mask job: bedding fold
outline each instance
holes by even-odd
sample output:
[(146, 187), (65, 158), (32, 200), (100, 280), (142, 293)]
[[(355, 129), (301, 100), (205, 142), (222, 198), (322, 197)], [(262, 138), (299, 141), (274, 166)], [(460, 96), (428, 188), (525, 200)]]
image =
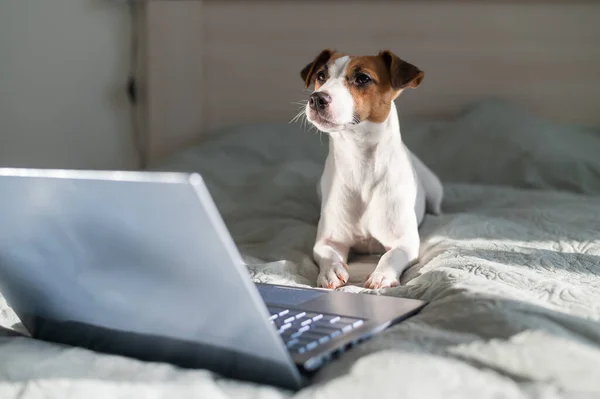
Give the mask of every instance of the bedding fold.
[[(536, 155), (515, 169), (515, 159), (507, 159), (506, 177), (501, 170), (488, 174), (500, 155), (469, 177), (466, 166), (447, 171), (446, 195), (441, 216), (427, 216), (421, 228), (422, 247), (420, 261), (403, 275), (401, 286), (377, 292), (363, 289), (359, 283), (342, 288), (353, 292), (424, 299), (430, 302), (420, 313), (350, 351), (318, 372), (315, 384), (297, 393), (224, 379), (203, 370), (181, 370), (168, 365), (139, 362), (135, 360), (0, 334), (0, 398), (41, 398), (49, 391), (54, 397), (67, 398), (121, 397), (300, 398), (344, 397), (463, 398), (600, 398), (600, 197), (596, 196), (600, 183), (590, 152), (571, 165), (567, 154), (558, 160), (569, 167), (561, 171)], [(326, 140), (293, 126), (275, 124), (239, 127), (210, 135), (206, 141), (154, 166), (153, 170), (201, 172), (246, 262), (253, 281), (304, 286), (314, 286), (318, 270), (311, 255), (319, 212), (316, 185), (327, 150)], [(466, 110), (444, 134), (452, 135), (479, 120), (478, 125), (459, 139), (479, 133), (496, 120), (513, 115), (514, 121), (505, 121), (501, 127), (520, 132), (532, 152), (544, 133), (568, 128), (538, 121), (533, 132), (524, 127), (528, 115), (516, 115), (504, 104), (490, 103)], [(413, 125), (407, 134), (415, 152), (441, 169), (452, 156), (444, 153), (443, 138), (428, 145), (431, 129), (444, 126), (441, 122)], [(580, 131), (564, 146), (596, 148), (597, 143)], [(2, 326), (10, 328), (18, 321), (0, 299)], [(350, 266), (363, 270), (373, 267), (376, 260), (358, 260)], [(570, 181), (564, 178), (583, 164), (587, 171)], [(545, 151), (552, 156), (558, 144), (546, 143)], [(469, 161), (485, 164), (485, 151)]]

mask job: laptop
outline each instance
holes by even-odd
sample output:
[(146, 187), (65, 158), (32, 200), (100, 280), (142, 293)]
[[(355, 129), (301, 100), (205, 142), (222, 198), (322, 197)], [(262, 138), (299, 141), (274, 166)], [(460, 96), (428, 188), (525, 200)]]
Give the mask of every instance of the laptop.
[(193, 173), (17, 169), (0, 169), (0, 291), (34, 338), (154, 362), (167, 362), (181, 367), (209, 369), (226, 377), (297, 390), (309, 384), (321, 366), (355, 345), (392, 325), (417, 313), (426, 303), (421, 301), (384, 296), (254, 283), (244, 262), (201, 176)]

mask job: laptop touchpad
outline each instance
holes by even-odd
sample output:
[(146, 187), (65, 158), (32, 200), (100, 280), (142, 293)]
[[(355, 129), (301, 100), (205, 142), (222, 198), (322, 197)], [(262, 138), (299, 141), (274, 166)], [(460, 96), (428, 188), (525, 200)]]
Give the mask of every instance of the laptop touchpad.
[(291, 287), (286, 287), (257, 283), (256, 285), (265, 303), (270, 304), (276, 304), (292, 306), (296, 306), (325, 294), (326, 293), (313, 290)]

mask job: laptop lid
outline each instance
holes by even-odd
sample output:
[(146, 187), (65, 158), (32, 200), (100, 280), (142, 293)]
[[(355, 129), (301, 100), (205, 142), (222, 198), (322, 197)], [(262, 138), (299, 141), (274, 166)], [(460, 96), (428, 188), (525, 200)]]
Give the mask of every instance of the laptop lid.
[(173, 362), (185, 366), (207, 368), (232, 377), (296, 388), (302, 384), (300, 375), (283, 343), (268, 321), (269, 314), (200, 175), (176, 173), (0, 169), (0, 290), (31, 333), (36, 337), (149, 360)]

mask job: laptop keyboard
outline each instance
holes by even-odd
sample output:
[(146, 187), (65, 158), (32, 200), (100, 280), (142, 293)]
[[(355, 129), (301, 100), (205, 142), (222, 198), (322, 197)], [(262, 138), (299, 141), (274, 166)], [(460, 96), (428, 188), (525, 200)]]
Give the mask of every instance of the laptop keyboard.
[(354, 329), (360, 327), (365, 321), (361, 319), (326, 314), (314, 313), (275, 307), (269, 307), (270, 317), (270, 321), (276, 328), (290, 351), (301, 354), (342, 335), (350, 332)]

